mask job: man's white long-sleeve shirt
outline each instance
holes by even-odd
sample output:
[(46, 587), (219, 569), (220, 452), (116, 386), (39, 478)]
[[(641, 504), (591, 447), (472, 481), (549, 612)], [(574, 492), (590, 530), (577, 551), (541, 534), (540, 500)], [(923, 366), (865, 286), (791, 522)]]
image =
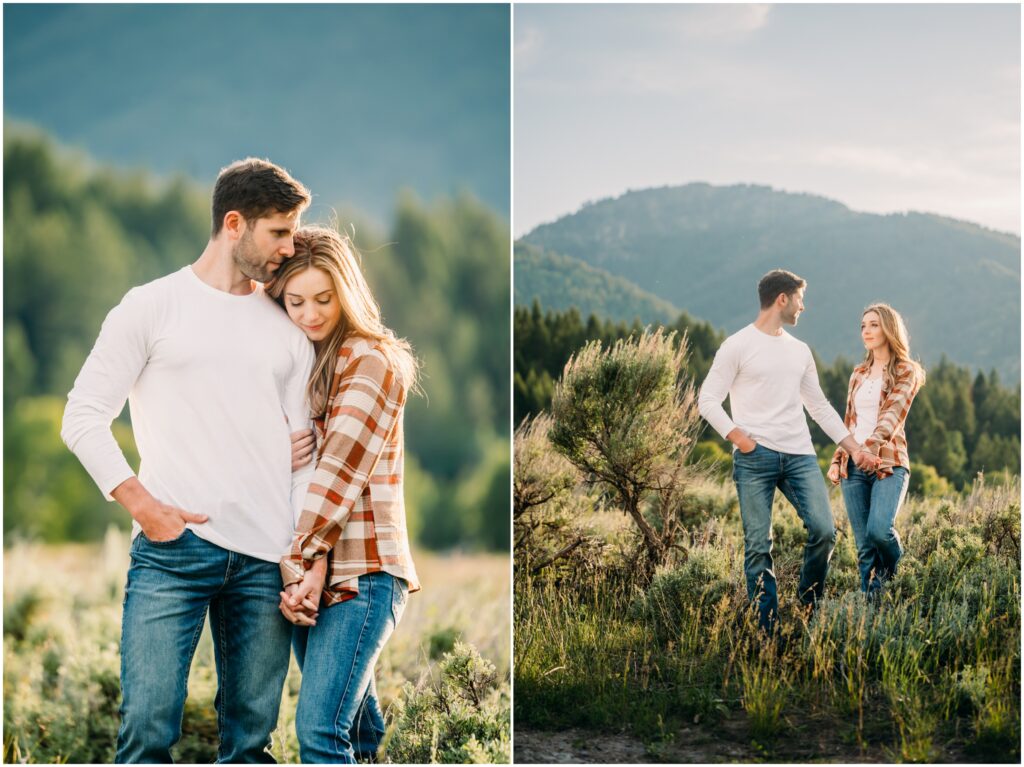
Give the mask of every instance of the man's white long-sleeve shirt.
[(208, 286), (189, 267), (129, 291), (105, 319), (97, 340), (70, 393), (63, 420), (62, 437), (109, 500), (111, 491), (134, 474), (109, 428), (128, 398), (134, 435), (141, 459), (139, 481), (159, 501), (210, 517), (206, 523), (187, 525), (196, 535), (223, 548), (275, 563), (287, 551), (313, 468), (312, 464), (292, 474), (289, 432), (311, 425), (305, 392), (314, 357), (312, 344), (261, 289), (241, 297)]
[[(737, 426), (758, 443), (779, 452), (800, 455), (815, 453), (804, 413), (804, 407), (830, 438), (837, 443), (850, 434), (842, 419), (823, 394), (810, 348), (783, 330), (779, 336), (768, 335), (750, 324), (727, 338), (716, 354), (711, 368), (699, 393), (698, 406), (701, 414), (724, 439)], [(731, 418), (722, 405), (727, 395), (730, 400)]]

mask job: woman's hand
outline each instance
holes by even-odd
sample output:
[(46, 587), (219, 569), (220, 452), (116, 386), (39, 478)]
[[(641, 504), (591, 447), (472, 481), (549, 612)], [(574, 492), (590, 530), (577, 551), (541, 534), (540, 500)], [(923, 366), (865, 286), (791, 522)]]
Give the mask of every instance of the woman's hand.
[(828, 479), (833, 485), (837, 485), (840, 479), (839, 468), (838, 464), (832, 463), (829, 468), (826, 475)]
[(327, 557), (321, 557), (313, 562), (312, 566), (306, 572), (302, 581), (287, 586), (284, 591), (280, 592), (281, 600), (279, 608), (284, 616), (292, 623), (302, 626), (315, 626), (319, 603), (326, 578), (327, 566)]
[(866, 472), (877, 471), (881, 463), (881, 459), (873, 454), (864, 449), (855, 452), (852, 456), (857, 466), (862, 470)]
[(306, 429), (291, 433), (292, 461), (292, 470), (293, 472), (304, 466), (310, 462), (315, 446), (315, 439), (313, 429)]

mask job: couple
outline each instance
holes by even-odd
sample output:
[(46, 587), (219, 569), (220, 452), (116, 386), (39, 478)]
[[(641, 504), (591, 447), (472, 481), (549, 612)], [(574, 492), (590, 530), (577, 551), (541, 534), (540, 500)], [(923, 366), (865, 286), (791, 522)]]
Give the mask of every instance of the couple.
[[(827, 475), (830, 481), (841, 484), (848, 515), (856, 540), (863, 592), (876, 599), (884, 582), (893, 576), (903, 550), (893, 524), (909, 483), (909, 460), (903, 426), (915, 395), (924, 381), (924, 370), (909, 357), (908, 337), (900, 314), (885, 304), (870, 305), (861, 317), (861, 335), (866, 351), (865, 361), (854, 369), (849, 384), (845, 419), (841, 419), (822, 393), (810, 347), (785, 332), (783, 325), (796, 325), (804, 307), (805, 280), (785, 270), (773, 270), (758, 282), (760, 311), (756, 321), (729, 337), (719, 349), (698, 397), (699, 412), (719, 434), (734, 444), (733, 468), (744, 532), (745, 549), (744, 568), (748, 597), (757, 607), (760, 627), (771, 634), (777, 621), (778, 601), (772, 554), (772, 508), (776, 487), (793, 504), (808, 533), (798, 588), (798, 600), (812, 610), (822, 595), (837, 531), (803, 411), (803, 407), (838, 446)], [(731, 402), (732, 418), (721, 407), (727, 394)]]
[[(404, 402), (415, 383), (416, 363), (408, 344), (385, 327), (347, 239), (330, 229), (298, 226), (311, 197), (303, 185), (271, 162), (249, 158), (221, 170), (212, 195), (212, 236), (196, 263), (130, 291), (108, 315), (69, 396), (61, 435), (109, 500), (117, 500), (134, 518), (121, 636), (121, 718), (116, 757), (118, 763), (169, 763), (171, 747), (179, 740), (190, 664), (209, 611), (218, 679), (219, 762), (274, 762), (268, 751), (293, 646), (303, 675), (295, 723), (303, 762), (349, 763), (374, 756), (385, 728), (374, 685), (374, 664), (404, 610), (407, 594), (419, 588), (409, 549), (402, 494)], [(137, 478), (111, 434), (111, 425), (128, 398), (141, 464)], [(314, 447), (311, 416), (320, 440), (316, 465), (309, 459)]]

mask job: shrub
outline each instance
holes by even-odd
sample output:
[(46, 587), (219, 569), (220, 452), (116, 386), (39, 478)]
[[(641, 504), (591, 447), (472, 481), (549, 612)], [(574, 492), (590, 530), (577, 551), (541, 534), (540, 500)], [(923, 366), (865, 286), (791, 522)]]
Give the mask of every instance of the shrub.
[(393, 704), (394, 719), (381, 747), (384, 760), (397, 763), (508, 763), (511, 757), (510, 708), (508, 695), (499, 688), (494, 665), (482, 658), (474, 647), (460, 641), (440, 662), (436, 679), (427, 678), (418, 685), (406, 684), (401, 697)]

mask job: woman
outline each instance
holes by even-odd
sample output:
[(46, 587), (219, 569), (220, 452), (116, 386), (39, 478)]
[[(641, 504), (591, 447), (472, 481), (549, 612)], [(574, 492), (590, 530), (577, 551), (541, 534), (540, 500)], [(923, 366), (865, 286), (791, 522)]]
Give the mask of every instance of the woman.
[(894, 522), (907, 490), (910, 468), (904, 425), (914, 397), (926, 379), (922, 367), (910, 358), (908, 333), (901, 316), (888, 305), (879, 303), (868, 307), (862, 314), (861, 335), (866, 351), (865, 360), (853, 370), (849, 383), (845, 422), (868, 455), (858, 467), (843, 449), (837, 449), (827, 475), (833, 484), (841, 483), (848, 517), (855, 536), (862, 589), (871, 599), (877, 599), (883, 584), (893, 576), (903, 552)]
[(305, 226), (294, 235), (295, 254), (282, 265), (266, 289), (314, 343), (316, 359), (307, 390), (320, 443), (316, 467), (291, 548), (280, 564), (286, 589), (281, 596), (281, 611), (296, 625), (293, 647), (303, 674), (295, 723), (303, 763), (353, 763), (359, 758), (374, 757), (385, 727), (375, 689), (373, 666), (400, 618), (409, 592), (420, 588), (409, 550), (403, 500), (403, 411), (407, 393), (416, 386), (417, 365), (408, 343), (395, 337), (381, 322), (380, 311), (359, 268), (351, 243), (332, 229)]

